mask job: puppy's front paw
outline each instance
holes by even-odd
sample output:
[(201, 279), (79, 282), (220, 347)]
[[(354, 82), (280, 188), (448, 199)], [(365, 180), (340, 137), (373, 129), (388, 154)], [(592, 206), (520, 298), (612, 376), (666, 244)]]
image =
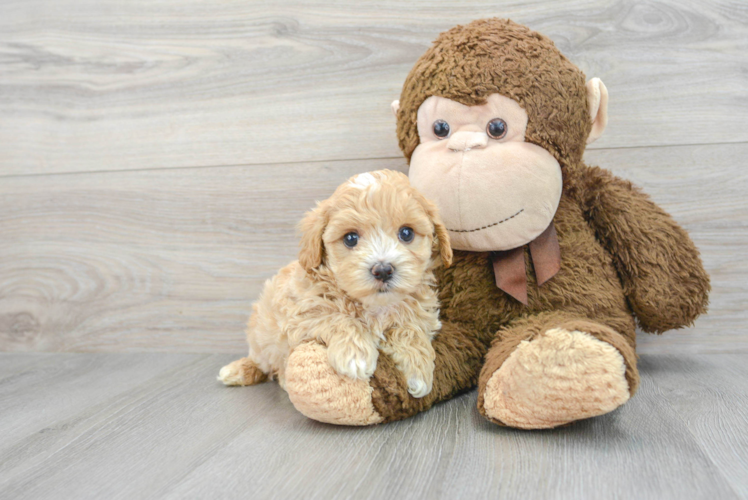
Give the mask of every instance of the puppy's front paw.
[(431, 392), (433, 385), (434, 363), (432, 360), (427, 360), (419, 359), (419, 363), (407, 362), (401, 362), (400, 366), (402, 372), (405, 376), (408, 384), (408, 391), (414, 398), (421, 398), (427, 395)]
[(402, 335), (385, 347), (386, 351), (390, 356), (407, 381), (409, 393), (416, 398), (426, 397), (432, 390), (434, 377), (435, 359), (435, 354), (429, 338), (406, 332), (407, 335)]
[(373, 374), (376, 368), (376, 364), (378, 357), (378, 352), (375, 346), (368, 346), (364, 347), (355, 345), (330, 345), (328, 348), (328, 356), (330, 364), (336, 372), (341, 375), (356, 379), (368, 380)]
[(408, 391), (413, 397), (417, 398), (421, 398), (427, 395), (431, 392), (433, 384), (433, 378), (429, 382), (417, 376), (415, 376), (408, 379)]

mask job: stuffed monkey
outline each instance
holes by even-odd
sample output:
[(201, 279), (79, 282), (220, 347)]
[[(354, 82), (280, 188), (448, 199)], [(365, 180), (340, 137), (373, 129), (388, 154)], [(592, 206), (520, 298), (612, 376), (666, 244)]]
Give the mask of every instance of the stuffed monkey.
[(454, 265), (439, 272), (442, 329), (433, 342), (437, 357), (433, 392), (419, 400), (408, 395), (406, 382), (388, 357), (380, 354), (378, 366), (370, 381), (341, 378), (328, 366), (324, 346), (308, 344), (293, 352), (287, 364), (287, 390), (295, 407), (310, 418), (339, 424), (369, 425), (408, 417), (478, 385), (478, 409), (485, 418), (500, 425), (530, 429), (551, 428), (612, 411), (633, 397), (639, 383), (635, 351), (637, 323), (644, 332), (657, 333), (690, 325), (706, 308), (710, 282), (688, 233), (637, 188), (602, 169), (583, 164), (584, 147), (601, 135), (607, 123), (607, 89), (598, 78), (585, 82), (585, 75), (561, 54), (550, 39), (510, 20), (487, 19), (456, 27), (440, 35), (412, 69), (405, 82), (399, 102), (393, 103), (400, 147), (409, 163), (410, 182), (436, 203), (453, 240)]

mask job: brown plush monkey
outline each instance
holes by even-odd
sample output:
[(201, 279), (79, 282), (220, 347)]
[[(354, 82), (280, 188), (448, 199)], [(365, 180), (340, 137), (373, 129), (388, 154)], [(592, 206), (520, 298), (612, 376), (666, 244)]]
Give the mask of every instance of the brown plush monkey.
[(585, 83), (585, 75), (559, 52), (551, 40), (509, 20), (487, 19), (456, 27), (442, 34), (416, 64), (405, 81), (400, 101), (394, 103), (400, 146), (409, 162), (411, 183), (437, 203), (455, 249), (454, 264), (439, 275), (442, 329), (432, 344), (437, 354), (434, 387), (428, 397), (413, 399), (393, 363), (383, 355), (371, 381), (353, 381), (336, 375), (328, 366), (323, 345), (305, 345), (290, 356), (287, 371), (287, 390), (296, 408), (313, 419), (341, 424), (364, 425), (409, 417), (478, 384), (478, 411), (497, 424), (523, 428), (550, 428), (612, 411), (633, 396), (639, 383), (635, 350), (635, 324), (648, 333), (657, 333), (691, 324), (706, 308), (709, 282), (696, 248), (684, 230), (637, 188), (599, 168), (586, 166), (581, 159), (586, 145), (603, 133), (607, 119), (607, 90), (598, 78)]

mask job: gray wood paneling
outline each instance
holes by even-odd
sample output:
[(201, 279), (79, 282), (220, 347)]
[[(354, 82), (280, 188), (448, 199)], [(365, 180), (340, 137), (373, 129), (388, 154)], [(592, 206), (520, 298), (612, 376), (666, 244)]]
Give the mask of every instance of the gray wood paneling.
[(122, 0), (5, 0), (0, 5), (0, 175), (249, 164), (399, 156), (389, 104), (397, 96), (408, 70), (438, 33), (458, 23), (491, 16), (510, 17), (550, 36), (567, 56), (589, 75), (603, 78), (611, 93), (609, 130), (594, 148), (747, 141), (748, 85), (748, 4), (735, 0), (631, 2), (622, 0), (507, 2), (468, 0), (313, 2), (290, 0), (269, 2), (234, 0), (226, 2)]
[[(214, 379), (218, 368), (233, 358), (220, 355), (102, 354), (55, 354), (12, 383), (0, 382), (0, 401), (24, 398), (11, 412), (0, 412), (0, 496), (7, 498), (543, 498), (631, 498), (644, 499), (747, 498), (746, 443), (740, 430), (745, 428), (748, 408), (745, 404), (746, 355), (660, 356), (647, 354), (641, 358), (642, 385), (636, 397), (611, 414), (557, 430), (530, 432), (497, 427), (477, 415), (475, 392), (468, 393), (409, 420), (370, 428), (344, 428), (312, 422), (296, 412), (283, 391), (274, 382), (247, 388), (225, 388)], [(110, 392), (102, 390), (105, 379), (116, 381)], [(34, 422), (21, 429), (14, 423), (26, 419)], [(46, 380), (45, 394), (37, 393), (40, 380)], [(3, 354), (0, 362), (18, 355)], [(37, 411), (43, 400), (46, 411)]]
[[(5, 178), (0, 188), (0, 298), (0, 350), (121, 351), (163, 350), (189, 352), (242, 352), (245, 348), (242, 332), (251, 301), (257, 297), (263, 282), (296, 256), (295, 224), (315, 200), (325, 199), (340, 182), (356, 172), (382, 168), (405, 169), (404, 160), (398, 159), (106, 173)], [(748, 156), (748, 144), (619, 149), (588, 152), (587, 162), (607, 167), (641, 185), (689, 230), (700, 249), (714, 285), (710, 314), (698, 320), (695, 328), (654, 338), (642, 334), (640, 352), (748, 351), (748, 335), (745, 325), (748, 302), (748, 267), (745, 250), (748, 242), (748, 200), (744, 195), (748, 180), (740, 158)]]

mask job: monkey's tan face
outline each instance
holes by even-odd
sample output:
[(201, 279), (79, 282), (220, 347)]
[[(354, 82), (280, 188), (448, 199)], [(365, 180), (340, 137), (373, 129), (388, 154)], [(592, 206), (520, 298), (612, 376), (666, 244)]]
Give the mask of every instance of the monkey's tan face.
[(550, 225), (559, 203), (562, 189), (562, 175), (559, 163), (544, 148), (525, 142), (528, 115), (515, 100), (493, 93), (482, 106), (467, 106), (442, 97), (431, 96), (418, 109), (417, 122), (420, 143), (411, 157), (409, 176), (412, 185), (436, 203), (450, 235), (453, 249), (477, 251), (507, 250), (524, 245), (538, 236)]

